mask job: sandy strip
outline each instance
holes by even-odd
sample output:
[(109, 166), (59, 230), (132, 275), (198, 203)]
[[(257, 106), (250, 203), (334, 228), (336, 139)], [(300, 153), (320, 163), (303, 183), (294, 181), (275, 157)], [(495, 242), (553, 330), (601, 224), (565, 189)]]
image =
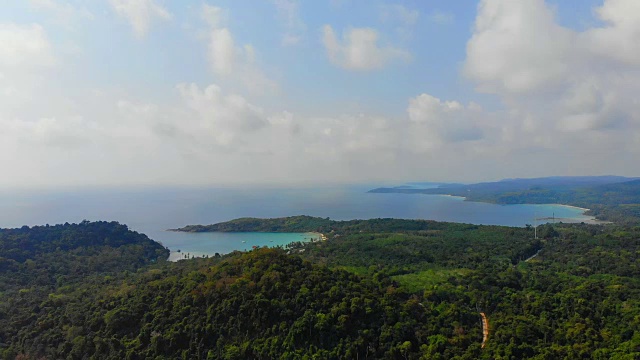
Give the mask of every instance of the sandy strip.
[(613, 223), (609, 221), (600, 220), (593, 216), (586, 215), (584, 214), (591, 209), (581, 207), (563, 204), (553, 203), (555, 204), (537, 204), (540, 205), (551, 205), (574, 209), (582, 211), (582, 215), (589, 217), (585, 219), (579, 218), (571, 218), (549, 217), (539, 218), (536, 220), (555, 220), (555, 222), (576, 223), (580, 223), (584, 222), (585, 224), (598, 225), (609, 224)]
[(327, 238), (324, 234), (317, 232), (307, 232), (307, 234), (311, 234), (323, 241), (327, 240)]
[(551, 205), (561, 206), (563, 207), (570, 208), (574, 209), (581, 210), (584, 212), (591, 210), (587, 208), (585, 208), (569, 205), (563, 204), (559, 204), (555, 203), (557, 204), (548, 204)]

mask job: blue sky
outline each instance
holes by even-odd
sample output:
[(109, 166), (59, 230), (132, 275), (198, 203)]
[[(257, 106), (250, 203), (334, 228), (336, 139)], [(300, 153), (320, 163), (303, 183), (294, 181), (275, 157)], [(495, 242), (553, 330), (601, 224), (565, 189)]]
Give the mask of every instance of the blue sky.
[(640, 28), (640, 4), (633, 0), (552, 0), (370, 1), (340, 0), (314, 1), (282, 0), (247, 1), (77, 0), (8, 0), (0, 14), (0, 93), (0, 165), (20, 170), (0, 180), (2, 186), (152, 185), (273, 184), (304, 184), (336, 182), (470, 181), (529, 176), (613, 174), (638, 175), (629, 163), (640, 153), (639, 103), (631, 95), (639, 90), (640, 50), (634, 35)]

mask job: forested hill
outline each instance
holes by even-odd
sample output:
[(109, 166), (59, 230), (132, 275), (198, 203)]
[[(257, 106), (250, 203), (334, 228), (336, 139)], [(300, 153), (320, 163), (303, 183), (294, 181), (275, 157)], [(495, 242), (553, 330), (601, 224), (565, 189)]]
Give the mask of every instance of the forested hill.
[[(49, 226), (24, 227), (16, 229), (0, 229), (0, 294), (4, 295), (0, 300), (6, 300), (8, 294), (48, 294), (48, 292), (75, 282), (82, 282), (87, 277), (98, 274), (103, 275), (119, 273), (123, 271), (134, 271), (149, 264), (167, 259), (170, 251), (146, 236), (129, 230), (127, 226), (114, 222), (91, 222), (85, 221), (79, 224), (69, 224)], [(0, 302), (0, 321), (2, 317), (2, 312), (8, 303)]]
[(6, 260), (12, 260), (20, 262), (56, 252), (83, 251), (91, 252), (104, 247), (115, 248), (126, 246), (139, 246), (142, 250), (141, 263), (168, 255), (168, 250), (145, 235), (129, 230), (127, 226), (116, 222), (94, 222), (84, 221), (78, 224), (65, 224), (27, 227), (12, 229), (0, 229), (0, 256)]
[[(478, 355), (481, 336), (477, 315), (472, 307), (457, 308), (454, 304), (442, 304), (437, 316), (416, 299), (397, 289), (389, 278), (362, 278), (351, 273), (313, 264), (275, 249), (260, 249), (249, 253), (232, 255), (220, 260), (198, 260), (174, 264), (162, 270), (147, 272), (100, 293), (94, 303), (63, 301), (63, 311), (55, 311), (47, 300), (43, 314), (52, 320), (61, 319), (61, 312), (78, 312), (68, 323), (77, 337), (67, 346), (58, 336), (65, 333), (64, 324), (47, 320), (47, 328), (36, 339), (52, 358), (149, 359), (293, 359), (315, 358), (324, 359), (357, 358), (386, 359), (416, 358), (418, 344), (427, 341), (427, 334), (442, 334), (440, 338), (434, 338), (433, 350), (453, 354), (453, 349), (445, 352), (447, 338), (455, 336), (457, 352), (464, 348)], [(33, 343), (32, 348), (16, 343), (16, 348), (33, 351), (39, 348)], [(464, 330), (464, 334), (454, 335), (451, 323)]]
[(505, 180), (497, 182), (465, 185), (445, 185), (438, 188), (421, 189), (403, 188), (378, 188), (369, 191), (373, 193), (437, 194), (444, 194), (464, 197), (469, 201), (477, 201), (504, 204), (550, 204), (557, 203), (583, 207), (591, 209), (589, 214), (597, 216), (599, 219), (624, 223), (640, 223), (640, 180), (628, 178), (606, 176), (608, 177), (560, 177), (550, 178)]
[(329, 227), (335, 222), (327, 218), (323, 218), (300, 215), (291, 217), (263, 219), (257, 218), (241, 218), (215, 224), (207, 225), (190, 225), (177, 229), (170, 229), (170, 231), (195, 232), (291, 232), (305, 232), (320, 231)]
[[(54, 250), (50, 257), (38, 252), (22, 263), (11, 259), (14, 269), (0, 271), (0, 357), (4, 359), (299, 359), (303, 358), (336, 359), (344, 358), (379, 359), (637, 359), (640, 353), (640, 228), (573, 224), (541, 225), (537, 231), (541, 239), (533, 239), (533, 229), (388, 219), (342, 222), (306, 217), (296, 219), (330, 227), (327, 241), (299, 244), (289, 249), (260, 249), (208, 259), (194, 259), (171, 263), (144, 257), (146, 237), (129, 232), (119, 224), (105, 223), (38, 228), (39, 236), (72, 240), (76, 234), (99, 245)], [(104, 234), (133, 236), (127, 244), (112, 248)], [(292, 221), (285, 219), (252, 220), (252, 230)], [(481, 311), (490, 321), (488, 342), (482, 349)], [(83, 231), (83, 225), (96, 231)]]
[(382, 232), (400, 232), (426, 230), (462, 230), (470, 227), (478, 228), (474, 225), (440, 222), (429, 220), (413, 220), (386, 218), (338, 221), (324, 218), (300, 215), (280, 218), (241, 218), (225, 222), (208, 225), (190, 225), (177, 229), (170, 229), (170, 231), (193, 232), (320, 232), (324, 233), (335, 232), (339, 234)]
[[(169, 251), (143, 234), (131, 231), (124, 225), (114, 222), (91, 222), (85, 221), (79, 224), (50, 225), (9, 229), (0, 229), (0, 354), (3, 359), (16, 359), (16, 354), (6, 347), (17, 343), (18, 339), (27, 337), (35, 350), (46, 346), (33, 339), (51, 325), (43, 315), (47, 308), (55, 309), (70, 293), (77, 292), (78, 300), (90, 302), (108, 278), (122, 276), (154, 263), (163, 262), (169, 256)], [(55, 320), (67, 328), (68, 318), (80, 316), (75, 310)]]

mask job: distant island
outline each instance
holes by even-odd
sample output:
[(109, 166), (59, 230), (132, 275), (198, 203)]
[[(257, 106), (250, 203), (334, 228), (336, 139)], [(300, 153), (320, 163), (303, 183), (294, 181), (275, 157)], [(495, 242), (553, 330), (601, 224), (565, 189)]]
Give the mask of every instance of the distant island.
[(640, 221), (640, 179), (617, 176), (586, 176), (582, 177), (550, 177), (526, 179), (506, 179), (501, 181), (470, 184), (441, 184), (437, 187), (425, 188), (410, 186), (391, 187), (371, 189), (369, 193), (392, 193), (415, 194), (448, 195), (464, 197), (468, 201), (474, 201), (501, 204), (564, 204), (589, 209), (585, 214), (594, 216), (601, 220), (622, 223), (636, 223)]

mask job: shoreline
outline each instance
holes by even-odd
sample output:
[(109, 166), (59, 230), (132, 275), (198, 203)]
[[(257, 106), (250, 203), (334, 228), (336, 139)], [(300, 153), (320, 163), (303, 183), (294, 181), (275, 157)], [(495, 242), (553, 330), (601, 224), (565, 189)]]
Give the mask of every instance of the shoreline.
[(318, 236), (318, 237), (320, 240), (321, 241), (326, 241), (327, 239), (327, 238), (323, 233), (317, 232), (308, 232), (305, 234), (310, 234)]
[[(564, 204), (555, 203), (551, 204), (540, 204), (543, 205), (549, 205), (560, 206), (568, 208), (582, 211), (582, 215), (588, 217), (588, 219), (568, 218), (555, 218), (556, 221), (572, 223), (583, 223), (593, 225), (600, 225), (611, 224), (614, 222), (599, 219), (595, 216), (591, 215), (587, 215), (586, 212), (590, 211), (591, 209), (570, 205)], [(541, 218), (538, 220), (544, 220), (555, 219), (553, 218), (545, 217), (546, 218)]]
[(558, 218), (544, 217), (542, 218), (537, 218), (536, 220), (542, 221), (546, 221), (554, 219), (556, 223), (560, 222), (565, 223), (583, 223), (593, 225), (599, 225), (612, 224), (612, 222), (603, 220), (600, 220), (594, 217), (590, 217), (589, 219), (569, 218)]
[(568, 205), (564, 204), (555, 203), (551, 204), (540, 204), (543, 205), (553, 205), (565, 207), (583, 211), (583, 214), (590, 210), (592, 210), (591, 209), (579, 207), (577, 206)]
[[(285, 233), (277, 232), (180, 232), (186, 241), (182, 240), (179, 244), (176, 243), (166, 247), (171, 252), (166, 260), (173, 262), (195, 258), (212, 257), (217, 253), (221, 255), (229, 254), (237, 251), (242, 252), (250, 251), (255, 248), (269, 247), (270, 248), (280, 247), (285, 248), (292, 243), (302, 243), (303, 248), (308, 243), (326, 241), (328, 237), (319, 232), (310, 231), (306, 232)], [(189, 238), (195, 235), (202, 235), (195, 238), (195, 244)], [(283, 239), (281, 235), (296, 235), (292, 238), (288, 237)], [(264, 239), (263, 235), (275, 235)], [(258, 239), (252, 235), (261, 235)], [(229, 234), (233, 238), (226, 238)], [(242, 235), (251, 235), (249, 238)], [(217, 238), (221, 235), (224, 238)]]
[(559, 206), (583, 211), (583, 214), (591, 209), (570, 205), (566, 204), (556, 203), (515, 203), (511, 204), (507, 203), (502, 203), (487, 201), (475, 200), (471, 199), (471, 200), (464, 196), (447, 194), (425, 194), (423, 193), (420, 195), (441, 196), (459, 198), (463, 199), (464, 201), (493, 204), (505, 206), (516, 205), (546, 205)]
[[(465, 201), (467, 201), (467, 197), (457, 195), (445, 194), (422, 194), (424, 195), (428, 195), (443, 196), (447, 197), (460, 198)], [(480, 201), (475, 201), (471, 200), (470, 202), (478, 202)]]
[[(501, 204), (494, 202), (486, 201), (470, 200), (466, 197), (457, 195), (445, 194), (423, 194), (421, 195), (441, 196), (445, 196), (449, 197), (460, 198), (465, 201), (492, 204), (505, 206), (516, 205), (524, 205), (557, 206), (578, 210), (582, 211), (581, 215), (586, 217), (588, 217), (584, 219), (580, 218), (555, 218), (558, 221), (568, 223), (582, 223), (596, 225), (612, 224), (613, 222), (598, 219), (596, 216), (590, 215), (586, 215), (586, 212), (590, 211), (591, 209), (566, 204), (554, 203), (532, 203), (510, 204)], [(538, 220), (549, 220), (554, 218), (548, 217), (538, 218)]]

